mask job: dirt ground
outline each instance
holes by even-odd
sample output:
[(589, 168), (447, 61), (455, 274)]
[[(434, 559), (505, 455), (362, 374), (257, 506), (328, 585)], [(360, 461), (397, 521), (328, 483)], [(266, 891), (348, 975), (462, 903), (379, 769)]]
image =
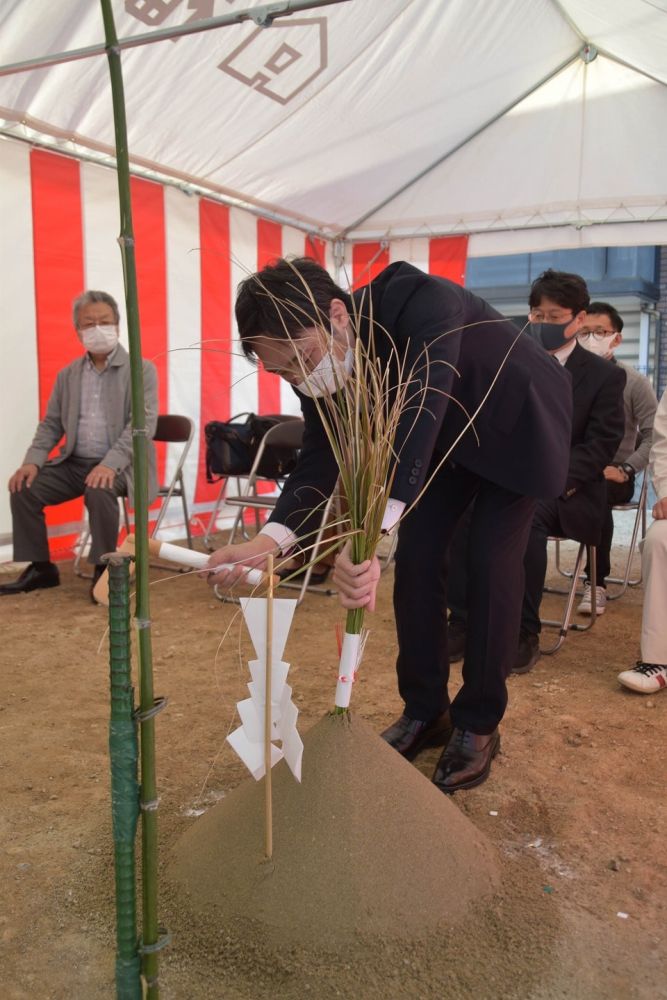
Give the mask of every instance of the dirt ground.
[[(455, 796), (454, 803), (495, 846), (504, 882), (486, 912), (473, 914), (463, 926), (407, 944), (365, 941), (343, 954), (312, 952), (262, 950), (255, 929), (229, 928), (221, 915), (219, 932), (200, 927), (163, 876), (160, 917), (174, 936), (161, 961), (161, 996), (183, 1000), (294, 1000), (301, 997), (379, 1000), (474, 998), (478, 1000), (656, 1000), (667, 997), (667, 881), (665, 775), (666, 694), (646, 698), (620, 688), (615, 675), (637, 658), (642, 594), (639, 587), (612, 605), (590, 633), (570, 636), (555, 657), (543, 657), (530, 675), (510, 678), (510, 706), (502, 728), (503, 749), (486, 784)], [(114, 996), (114, 912), (107, 745), (108, 679), (104, 610), (89, 603), (86, 584), (64, 564), (61, 588), (1, 600), (2, 668), (0, 675), (0, 878), (0, 979), (6, 1000), (82, 1000)], [(238, 611), (215, 600), (199, 578), (153, 571), (151, 591), (156, 694), (169, 696), (169, 707), (158, 720), (159, 832), (163, 870), (179, 837), (247, 775), (224, 739), (233, 726), (234, 703), (244, 695), (249, 647), (235, 619), (223, 644), (220, 639)], [(335, 598), (310, 594), (297, 612), (286, 652), (302, 733), (319, 720), (332, 703), (336, 674), (335, 623), (343, 619)], [(390, 570), (385, 573), (365, 660), (352, 698), (355, 711), (378, 732), (398, 714)], [(415, 765), (430, 778), (438, 751), (420, 755)], [(452, 668), (454, 686), (460, 679), (460, 666)], [(367, 788), (369, 810), (373, 808), (373, 787)]]

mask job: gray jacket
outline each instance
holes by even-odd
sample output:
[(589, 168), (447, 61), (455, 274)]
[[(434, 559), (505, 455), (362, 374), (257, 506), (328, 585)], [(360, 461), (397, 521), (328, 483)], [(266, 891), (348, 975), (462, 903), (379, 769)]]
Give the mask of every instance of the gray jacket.
[(651, 445), (655, 415), (658, 403), (655, 393), (649, 379), (631, 367), (620, 362), (616, 362), (626, 373), (627, 378), (624, 394), (625, 430), (623, 439), (614, 458), (614, 464), (626, 463), (632, 466), (636, 472), (642, 471), (648, 463)]
[[(71, 457), (75, 447), (80, 408), (81, 380), (86, 355), (82, 355), (59, 372), (49, 400), (44, 418), (39, 424), (31, 445), (24, 458), (24, 464), (34, 464), (40, 468), (46, 463), (50, 452), (65, 434), (65, 441), (58, 456), (50, 460), (54, 465)], [(113, 378), (116, 391), (108, 394), (112, 402), (107, 417), (110, 439), (114, 442), (100, 464), (124, 474), (131, 499), (133, 486), (130, 365), (128, 352), (119, 345), (109, 365), (109, 377)], [(143, 371), (149, 465), (148, 482), (149, 503), (155, 500), (158, 490), (155, 449), (152, 439), (156, 429), (158, 405), (157, 390), (157, 373), (153, 362), (143, 360)]]

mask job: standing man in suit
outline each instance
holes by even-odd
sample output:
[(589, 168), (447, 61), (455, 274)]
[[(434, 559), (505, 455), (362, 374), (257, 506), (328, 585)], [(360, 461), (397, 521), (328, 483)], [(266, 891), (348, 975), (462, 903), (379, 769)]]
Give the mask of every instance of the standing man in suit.
[[(30, 563), (17, 580), (0, 586), (0, 596), (59, 586), (59, 569), (50, 559), (44, 508), (83, 495), (89, 516), (91, 539), (89, 560), (93, 565), (93, 586), (104, 568), (100, 561), (102, 555), (116, 548), (119, 524), (118, 498), (132, 491), (132, 448), (130, 358), (118, 341), (120, 316), (116, 300), (105, 291), (85, 291), (72, 305), (75, 332), (85, 353), (59, 372), (45, 413), (23, 462), (9, 480), (13, 526), (14, 561)], [(157, 419), (157, 373), (153, 363), (145, 360), (143, 369), (149, 456), (149, 495), (152, 500), (157, 494), (155, 451), (152, 441)], [(59, 455), (51, 459), (47, 456), (65, 435)]]
[[(603, 469), (607, 492), (606, 507), (600, 543), (596, 549), (596, 614), (603, 614), (606, 607), (606, 580), (611, 570), (610, 560), (614, 526), (612, 507), (630, 502), (634, 493), (636, 475), (645, 469), (648, 463), (657, 404), (657, 399), (650, 380), (635, 369), (616, 360), (614, 354), (622, 341), (623, 319), (612, 305), (602, 302), (593, 302), (588, 306), (586, 318), (577, 338), (581, 346), (621, 367), (627, 376), (624, 397), (625, 433), (611, 464)], [(590, 576), (588, 563), (585, 569), (584, 594), (577, 612), (590, 615), (592, 611)]]
[[(445, 793), (471, 787), (486, 779), (500, 742), (498, 728), (507, 704), (506, 676), (516, 654), (523, 583), (523, 555), (537, 497), (556, 497), (565, 487), (571, 416), (570, 378), (541, 348), (479, 298), (447, 280), (430, 276), (405, 263), (390, 264), (367, 288), (348, 295), (314, 261), (278, 261), (242, 283), (235, 305), (243, 351), (292, 384), (299, 397), (305, 422), (304, 448), (265, 528), (249, 542), (223, 548), (211, 556), (210, 568), (229, 561), (264, 566), (268, 552), (287, 552), (310, 527), (302, 512), (332, 492), (337, 478), (337, 466), (312, 396), (333, 394), (342, 379), (354, 378), (352, 344), (358, 335), (367, 346), (372, 335), (378, 364), (389, 367), (391, 342), (408, 366), (428, 352), (429, 386), (422, 410), (407, 409), (400, 419), (395, 448), (399, 457), (383, 525), (389, 530), (435, 474), (415, 508), (401, 521), (396, 558), (394, 603), (399, 647), (397, 671), (404, 712), (382, 737), (410, 761), (426, 746), (445, 745), (433, 779)], [(463, 671), (464, 685), (450, 705), (447, 689), (448, 673), (446, 594), (448, 549), (461, 515), (474, 497), (476, 501), (471, 531), (471, 635)], [(377, 559), (353, 566), (345, 551), (337, 559), (335, 578), (344, 607), (373, 607), (380, 568)], [(212, 582), (231, 583), (243, 573), (239, 568), (212, 575)], [(471, 430), (466, 430), (467, 413), (473, 413), (488, 394)], [(442, 457), (454, 445), (449, 460), (436, 471)], [(462, 405), (448, 406), (451, 396)]]
[[(584, 322), (589, 301), (586, 283), (577, 275), (548, 270), (533, 283), (529, 297), (531, 332), (572, 377), (573, 416), (569, 463), (565, 488), (555, 499), (540, 499), (535, 512), (524, 559), (526, 580), (521, 620), (520, 641), (513, 673), (529, 672), (539, 657), (540, 609), (547, 567), (547, 544), (549, 536), (557, 535), (594, 545), (599, 543), (607, 505), (607, 494), (604, 470), (611, 462), (623, 438), (625, 427), (623, 398), (626, 376), (624, 369), (580, 347), (576, 337)], [(561, 337), (551, 330), (552, 324), (562, 325)]]

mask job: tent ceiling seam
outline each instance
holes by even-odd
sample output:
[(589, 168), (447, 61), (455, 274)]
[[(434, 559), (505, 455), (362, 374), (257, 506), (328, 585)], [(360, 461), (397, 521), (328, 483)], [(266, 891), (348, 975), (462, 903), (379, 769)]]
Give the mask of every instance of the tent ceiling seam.
[(573, 63), (579, 56), (579, 47), (576, 52), (560, 63), (557, 67), (520, 95), (440, 157), (359, 218), (353, 223), (340, 231), (337, 238), (345, 238), (347, 233), (357, 228), (364, 222), (446, 161), (457, 152), (466, 146), (544, 85)]
[(572, 17), (566, 10), (560, 0), (551, 0), (552, 6), (557, 10), (559, 14), (572, 30), (579, 37), (582, 42), (589, 41), (586, 37)]

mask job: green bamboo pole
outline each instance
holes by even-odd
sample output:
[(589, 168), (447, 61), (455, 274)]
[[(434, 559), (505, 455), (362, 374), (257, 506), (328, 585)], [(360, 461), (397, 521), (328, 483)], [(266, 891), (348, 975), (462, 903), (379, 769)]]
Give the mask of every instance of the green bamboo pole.
[(135, 868), (135, 843), (139, 809), (139, 788), (137, 780), (138, 745), (131, 674), (130, 607), (129, 584), (129, 555), (113, 554), (107, 558), (109, 569), (109, 643), (111, 708), (109, 732), (109, 748), (111, 772), (112, 819), (115, 863), (116, 907), (116, 995), (119, 1000), (142, 1000), (141, 961), (137, 945)]
[(140, 682), (141, 730), (142, 886), (142, 939), (143, 951), (142, 970), (149, 1000), (159, 998), (158, 975), (157, 859), (158, 855), (157, 822), (157, 792), (155, 770), (155, 719), (151, 712), (154, 706), (148, 572), (148, 448), (144, 401), (143, 374), (134, 245), (131, 208), (129, 163), (122, 68), (111, 4), (111, 0), (100, 0), (105, 30), (105, 47), (108, 58), (113, 104), (120, 211), (120, 244), (124, 275), (131, 370), (136, 561), (136, 622), (138, 629), (138, 651)]

